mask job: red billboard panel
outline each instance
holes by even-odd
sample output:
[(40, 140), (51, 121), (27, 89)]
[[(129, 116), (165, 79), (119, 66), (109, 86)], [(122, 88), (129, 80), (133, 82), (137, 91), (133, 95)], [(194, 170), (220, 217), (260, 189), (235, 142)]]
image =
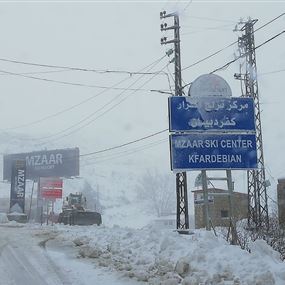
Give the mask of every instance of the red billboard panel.
[(62, 179), (58, 178), (57, 178), (44, 177), (40, 178), (40, 189), (41, 197), (44, 198), (49, 199), (53, 199), (62, 198), (62, 193), (63, 183)]

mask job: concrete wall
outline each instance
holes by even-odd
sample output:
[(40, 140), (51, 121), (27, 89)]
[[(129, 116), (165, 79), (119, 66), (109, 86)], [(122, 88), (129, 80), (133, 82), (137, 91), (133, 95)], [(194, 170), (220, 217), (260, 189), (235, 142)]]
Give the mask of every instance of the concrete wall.
[[(229, 226), (229, 200), (228, 196), (219, 196), (213, 195), (209, 202), (209, 212), (210, 216), (213, 226)], [(233, 202), (234, 206), (233, 213), (235, 219), (239, 220), (247, 218), (248, 206), (248, 196), (246, 193), (234, 192)], [(195, 228), (205, 228), (204, 215), (204, 207), (203, 203), (197, 204), (196, 202), (194, 206), (195, 212)], [(220, 189), (209, 189), (209, 193), (226, 193), (227, 191)], [(197, 195), (201, 196), (203, 192), (199, 190), (194, 192), (194, 196)]]

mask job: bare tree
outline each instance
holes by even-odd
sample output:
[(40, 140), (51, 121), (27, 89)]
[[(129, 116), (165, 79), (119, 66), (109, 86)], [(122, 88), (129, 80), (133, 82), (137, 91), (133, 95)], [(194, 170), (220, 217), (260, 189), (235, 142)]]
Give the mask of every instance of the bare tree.
[[(252, 241), (259, 240), (257, 239), (262, 239), (266, 241), (268, 245), (269, 245), (276, 251), (280, 253), (280, 258), (285, 261), (285, 233), (284, 228), (280, 227), (278, 217), (276, 213), (272, 213), (269, 218), (269, 229), (261, 228), (257, 230), (255, 229), (248, 229), (248, 224), (246, 219), (242, 220), (237, 223), (237, 235), (238, 243), (242, 249), (244, 249), (250, 252), (251, 250), (250, 246)], [(218, 233), (226, 239), (227, 233), (227, 229), (225, 228)]]
[(152, 171), (148, 170), (141, 178), (138, 185), (137, 190), (137, 197), (141, 200), (147, 202), (148, 207), (151, 212), (155, 213), (158, 217), (169, 214), (173, 213), (176, 204), (175, 199), (175, 180), (172, 174), (162, 174), (157, 171)]
[(87, 207), (92, 210), (94, 210), (100, 212), (102, 211), (102, 207), (100, 203), (99, 194), (98, 189), (94, 189), (89, 182), (85, 180), (81, 191), (86, 198), (87, 202)]

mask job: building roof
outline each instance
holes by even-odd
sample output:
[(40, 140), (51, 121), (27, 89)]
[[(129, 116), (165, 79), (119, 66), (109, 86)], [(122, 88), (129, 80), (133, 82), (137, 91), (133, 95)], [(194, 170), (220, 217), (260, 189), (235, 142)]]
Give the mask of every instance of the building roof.
[[(228, 190), (217, 188), (208, 188), (208, 192), (211, 193), (220, 193), (227, 192)], [(203, 190), (201, 189), (197, 189), (199, 190), (192, 190), (191, 192), (195, 194), (196, 193), (203, 193)], [(232, 193), (237, 194), (248, 195), (247, 193), (239, 192), (235, 191)]]

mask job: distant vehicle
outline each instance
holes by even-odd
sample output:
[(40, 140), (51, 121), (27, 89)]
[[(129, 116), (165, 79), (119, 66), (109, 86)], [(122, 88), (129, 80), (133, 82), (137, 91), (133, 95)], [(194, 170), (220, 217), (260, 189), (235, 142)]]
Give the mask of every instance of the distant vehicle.
[(102, 222), (102, 218), (100, 213), (86, 209), (86, 197), (84, 197), (82, 193), (78, 193), (74, 194), (71, 193), (65, 200), (63, 204), (62, 211), (63, 212), (59, 214), (58, 222), (67, 225), (67, 224), (72, 225), (91, 225), (95, 224), (100, 225)]

